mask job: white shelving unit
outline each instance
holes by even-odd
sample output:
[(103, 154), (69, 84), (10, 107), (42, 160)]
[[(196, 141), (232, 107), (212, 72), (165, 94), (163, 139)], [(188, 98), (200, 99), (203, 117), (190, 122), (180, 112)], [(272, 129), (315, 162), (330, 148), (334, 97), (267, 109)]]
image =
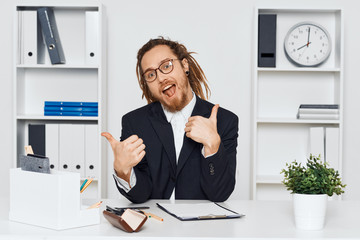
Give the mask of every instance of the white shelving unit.
[[(16, 42), (14, 52), (14, 81), (13, 85), (14, 105), (14, 162), (13, 167), (19, 167), (18, 156), (24, 153), (24, 146), (28, 144), (28, 124), (68, 124), (97, 125), (98, 142), (98, 154), (97, 158), (98, 176), (82, 195), (83, 198), (98, 198), (106, 196), (106, 149), (105, 141), (101, 141), (100, 133), (106, 129), (106, 51), (104, 11), (102, 5), (95, 1), (59, 1), (55, 2), (41, 1), (27, 1), (26, 4), (14, 6), (14, 38)], [(49, 7), (53, 8), (57, 26), (65, 57), (67, 63), (52, 65), (46, 48), (44, 58), (35, 64), (24, 64), (23, 57), (24, 52), (22, 49), (23, 39), (21, 35), (22, 27), (19, 15), (22, 11), (35, 10), (40, 7)], [(98, 117), (80, 117), (44, 116), (44, 101), (66, 101), (89, 102), (98, 102)], [(86, 14), (88, 12), (98, 12), (98, 24), (93, 27), (97, 29), (98, 36), (92, 40), (96, 47), (97, 61), (90, 64), (87, 63), (86, 40)], [(58, 170), (62, 171), (62, 165)]]
[[(256, 8), (254, 15), (254, 47), (253, 56), (258, 56), (258, 14), (277, 14), (276, 45), (276, 67), (272, 68), (258, 67), (258, 58), (254, 57), (253, 84), (252, 156), (252, 199), (282, 200), (292, 198), (281, 182), (283, 177), (280, 173), (281, 169), (285, 168), (285, 164), (291, 162), (296, 159), (299, 163), (305, 161), (309, 152), (309, 128), (314, 127), (339, 127), (339, 162), (338, 166), (332, 166), (341, 173), (342, 165), (343, 104), (343, 46), (344, 40), (343, 11), (339, 9), (302, 9), (280, 8)], [(327, 29), (332, 39), (332, 52), (326, 62), (317, 67), (298, 67), (289, 62), (285, 55), (283, 43), (287, 32), (295, 23), (310, 21), (318, 23)], [(300, 104), (339, 104), (339, 120), (313, 120), (295, 119)]]

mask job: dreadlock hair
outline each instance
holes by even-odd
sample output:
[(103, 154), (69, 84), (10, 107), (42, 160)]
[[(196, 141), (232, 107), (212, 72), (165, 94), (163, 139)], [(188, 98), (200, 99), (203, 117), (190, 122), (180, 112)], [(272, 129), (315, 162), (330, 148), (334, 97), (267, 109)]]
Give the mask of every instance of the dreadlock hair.
[[(154, 102), (156, 100), (152, 95), (146, 82), (143, 75), (143, 70), (141, 67), (141, 62), (144, 54), (156, 46), (161, 45), (168, 46), (177, 57), (177, 58), (181, 60), (185, 58), (188, 60), (189, 66), (189, 73), (187, 76), (191, 87), (193, 91), (196, 95), (202, 99), (207, 100), (211, 92), (209, 86), (208, 86), (206, 77), (203, 71), (195, 59), (191, 54), (196, 52), (188, 52), (185, 46), (177, 42), (166, 39), (160, 37), (156, 39), (151, 39), (138, 51), (137, 58), (136, 72), (138, 80), (139, 85), (143, 92), (142, 97), (143, 98), (145, 97), (148, 103)], [(203, 84), (206, 92), (206, 99), (202, 87)], [(180, 61), (180, 62), (182, 66), (182, 62)]]

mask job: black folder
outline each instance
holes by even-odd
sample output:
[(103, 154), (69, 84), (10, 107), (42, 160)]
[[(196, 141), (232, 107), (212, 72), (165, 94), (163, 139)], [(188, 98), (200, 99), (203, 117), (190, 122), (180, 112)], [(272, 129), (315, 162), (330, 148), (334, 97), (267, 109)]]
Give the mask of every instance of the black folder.
[(53, 9), (48, 7), (44, 7), (37, 10), (39, 19), (44, 37), (46, 43), (50, 58), (52, 64), (64, 64), (65, 62), (65, 58), (58, 31), (56, 23)]
[(28, 142), (29, 144), (32, 148), (34, 153), (42, 156), (46, 156), (46, 148), (45, 144), (46, 140), (45, 139), (46, 136), (45, 129), (46, 131), (45, 124), (29, 124), (28, 127)]
[(276, 22), (277, 16), (274, 14), (259, 14), (258, 31), (258, 67), (276, 67)]

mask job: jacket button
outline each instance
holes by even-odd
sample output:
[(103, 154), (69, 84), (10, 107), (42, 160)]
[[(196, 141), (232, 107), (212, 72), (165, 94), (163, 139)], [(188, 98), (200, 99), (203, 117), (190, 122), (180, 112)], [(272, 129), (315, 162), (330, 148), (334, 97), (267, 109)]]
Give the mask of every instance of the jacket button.
[(170, 179), (171, 179), (171, 181), (175, 182), (176, 178), (172, 176)]
[(211, 161), (211, 163), (209, 163), (209, 169), (210, 175), (214, 175), (215, 173), (214, 169), (214, 165)]

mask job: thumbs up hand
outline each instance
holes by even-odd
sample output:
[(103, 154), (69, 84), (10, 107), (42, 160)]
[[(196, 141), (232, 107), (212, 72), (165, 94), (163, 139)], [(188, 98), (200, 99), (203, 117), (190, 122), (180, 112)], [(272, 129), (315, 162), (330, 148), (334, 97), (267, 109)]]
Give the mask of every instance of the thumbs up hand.
[(121, 142), (114, 139), (112, 135), (108, 132), (104, 132), (100, 135), (106, 137), (112, 148), (114, 155), (114, 168), (118, 177), (123, 179), (129, 183), (130, 181), (130, 177), (132, 168), (138, 164), (142, 159), (145, 155), (145, 146), (142, 139), (135, 135), (133, 135)]
[(186, 136), (197, 142), (202, 143), (204, 146), (205, 153), (205, 157), (209, 155), (213, 154), (217, 152), (221, 141), (220, 137), (217, 131), (217, 114), (219, 106), (217, 103), (212, 109), (211, 114), (209, 118), (205, 118), (201, 116), (191, 116), (185, 126), (185, 130)]

